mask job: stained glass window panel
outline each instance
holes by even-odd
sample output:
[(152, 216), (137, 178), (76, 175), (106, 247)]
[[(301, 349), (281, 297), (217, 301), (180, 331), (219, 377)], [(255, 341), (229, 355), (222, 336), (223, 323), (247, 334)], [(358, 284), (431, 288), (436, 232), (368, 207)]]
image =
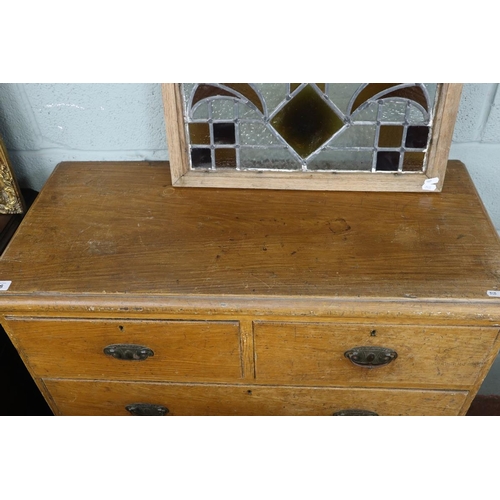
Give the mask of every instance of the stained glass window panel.
[[(425, 171), (426, 157), (433, 121), (438, 84), (409, 84), (261, 83), (191, 83), (181, 85), (186, 131), (191, 169), (283, 170), (322, 171), (368, 171), (374, 174), (388, 172), (412, 173)], [(412, 161), (404, 161), (405, 152), (413, 152)]]

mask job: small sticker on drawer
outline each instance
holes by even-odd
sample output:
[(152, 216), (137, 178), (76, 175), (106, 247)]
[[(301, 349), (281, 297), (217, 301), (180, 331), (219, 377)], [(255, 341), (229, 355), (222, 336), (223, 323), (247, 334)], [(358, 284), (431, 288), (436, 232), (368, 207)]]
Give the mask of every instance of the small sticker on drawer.
[(13, 281), (0, 281), (0, 291), (7, 291), (9, 288), (12, 282)]
[(488, 292), (487, 290), (487, 295), (491, 297), (500, 297), (500, 291), (496, 290), (489, 290)]

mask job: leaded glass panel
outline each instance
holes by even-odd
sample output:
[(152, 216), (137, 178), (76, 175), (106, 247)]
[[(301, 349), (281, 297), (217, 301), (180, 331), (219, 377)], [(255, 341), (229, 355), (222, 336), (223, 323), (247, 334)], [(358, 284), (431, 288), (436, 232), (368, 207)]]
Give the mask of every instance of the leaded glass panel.
[(378, 84), (296, 83), (181, 83), (182, 102), (191, 170), (304, 171), (394, 173), (408, 174), (425, 173), (439, 84), (407, 83)]

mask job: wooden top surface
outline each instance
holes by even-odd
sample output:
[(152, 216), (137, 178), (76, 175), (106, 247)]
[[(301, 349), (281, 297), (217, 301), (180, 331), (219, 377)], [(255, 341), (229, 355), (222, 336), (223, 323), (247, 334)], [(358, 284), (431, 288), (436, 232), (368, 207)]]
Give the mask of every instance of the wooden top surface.
[(59, 164), (0, 260), (0, 280), (12, 280), (10, 290), (0, 293), (0, 309), (4, 309), (17, 297), (51, 296), (50, 300), (90, 295), (108, 296), (171, 296), (188, 298), (195, 296), (283, 299), (295, 297), (299, 301), (309, 298), (360, 299), (482, 301), (500, 306), (500, 300), (488, 297), (487, 290), (500, 290), (500, 248), (499, 241), (466, 170), (460, 162), (450, 162), (443, 193), (375, 193), (172, 188), (167, 163), (77, 163)]

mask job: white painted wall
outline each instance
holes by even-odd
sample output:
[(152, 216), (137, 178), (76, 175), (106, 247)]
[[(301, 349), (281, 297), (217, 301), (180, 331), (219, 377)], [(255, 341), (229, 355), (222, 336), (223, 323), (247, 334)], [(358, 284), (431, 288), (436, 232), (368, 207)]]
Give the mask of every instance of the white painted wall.
[[(86, 161), (99, 160), (168, 160), (160, 84), (0, 84), (0, 134), (6, 143), (17, 178), (22, 186), (40, 190), (55, 166), (61, 161), (74, 160)], [(500, 231), (500, 92), (498, 83), (465, 84), (451, 151), (450, 158), (462, 160), (467, 166), (496, 228)], [(481, 388), (482, 394), (500, 394), (500, 356)]]

